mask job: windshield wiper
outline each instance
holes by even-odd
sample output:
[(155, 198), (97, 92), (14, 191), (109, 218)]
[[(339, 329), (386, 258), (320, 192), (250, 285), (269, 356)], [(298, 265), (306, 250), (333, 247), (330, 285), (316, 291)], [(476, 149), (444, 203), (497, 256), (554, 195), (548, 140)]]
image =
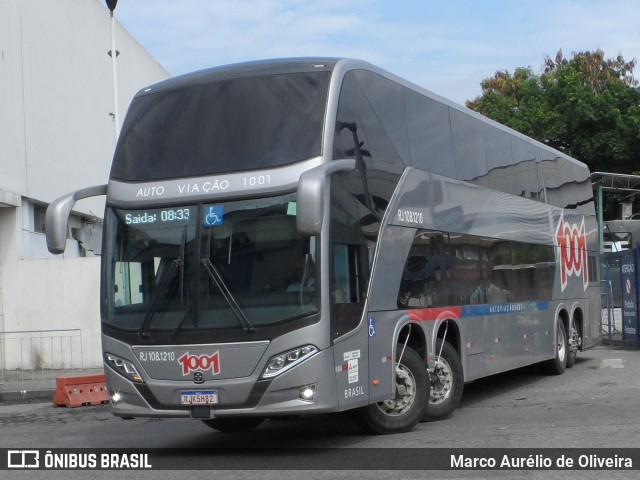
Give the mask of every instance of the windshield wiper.
[(255, 329), (244, 313), (237, 300), (227, 286), (221, 274), (215, 265), (211, 261), (209, 258), (202, 258), (201, 261), (207, 272), (224, 298), (246, 332), (253, 332)]
[[(152, 300), (140, 330), (140, 336), (145, 338), (149, 337), (148, 328), (155, 315), (162, 300), (169, 298), (165, 294), (171, 285), (176, 272), (180, 272), (179, 280), (180, 282), (180, 304), (184, 304), (184, 276), (186, 248), (187, 226), (185, 225), (182, 236), (178, 258), (174, 259), (169, 266), (169, 271), (160, 284)], [(188, 304), (185, 318), (188, 316)]]
[(160, 284), (156, 292), (155, 293), (140, 329), (140, 337), (149, 337), (148, 328), (162, 301), (168, 298), (165, 294), (166, 294), (170, 286), (174, 284), (173, 280), (175, 279), (176, 272), (183, 272), (184, 268), (184, 261), (180, 258), (176, 258), (170, 263), (169, 271)]

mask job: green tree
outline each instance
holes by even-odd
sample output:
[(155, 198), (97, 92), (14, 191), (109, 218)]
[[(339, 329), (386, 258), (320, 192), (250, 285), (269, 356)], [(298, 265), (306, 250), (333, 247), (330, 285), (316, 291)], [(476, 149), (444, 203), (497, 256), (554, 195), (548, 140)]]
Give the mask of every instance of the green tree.
[(574, 52), (570, 58), (565, 58), (561, 49), (553, 59), (545, 55), (543, 68), (540, 74), (535, 74), (531, 68), (518, 68), (512, 75), (507, 71), (499, 71), (481, 82), (482, 95), (466, 103), (469, 108), (583, 161), (594, 171), (629, 173), (640, 170), (640, 89), (633, 75), (636, 61), (625, 61), (622, 55), (607, 59), (600, 49), (591, 52)]

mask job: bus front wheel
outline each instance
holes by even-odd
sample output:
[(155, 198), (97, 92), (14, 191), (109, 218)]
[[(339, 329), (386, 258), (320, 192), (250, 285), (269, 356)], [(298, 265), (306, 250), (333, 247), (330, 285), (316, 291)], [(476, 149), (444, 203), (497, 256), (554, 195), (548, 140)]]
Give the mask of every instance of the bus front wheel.
[(429, 370), (430, 386), (430, 394), (428, 404), (422, 418), (423, 421), (432, 421), (445, 418), (451, 414), (457, 407), (459, 403), (463, 392), (464, 384), (462, 365), (458, 354), (452, 345), (447, 342), (442, 340), (438, 340), (436, 346), (436, 352), (438, 353), (433, 370)]
[(396, 348), (398, 361), (396, 367), (396, 383), (395, 396), (387, 400), (360, 408), (354, 411), (355, 420), (364, 428), (374, 434), (388, 434), (405, 432), (410, 430), (420, 421), (426, 405), (428, 388), (427, 372), (423, 359), (410, 347), (398, 344)]

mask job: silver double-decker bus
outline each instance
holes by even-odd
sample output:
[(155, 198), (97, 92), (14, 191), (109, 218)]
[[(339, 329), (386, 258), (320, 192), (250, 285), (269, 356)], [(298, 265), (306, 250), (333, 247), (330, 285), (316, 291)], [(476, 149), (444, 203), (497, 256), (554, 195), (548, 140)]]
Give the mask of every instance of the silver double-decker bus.
[(102, 256), (101, 305), (103, 358), (113, 413), (121, 417), (176, 417), (199, 420), (220, 431), (247, 430), (274, 416), (353, 411), (354, 418), (369, 431), (383, 434), (410, 430), (420, 421), (447, 417), (458, 405), (465, 382), (535, 363), (558, 375), (574, 364), (577, 352), (599, 342), (598, 236), (589, 171), (584, 164), (367, 63), (349, 59), (308, 58), (254, 62), (215, 68), (173, 78), (141, 90), (133, 99), (117, 143), (108, 185), (87, 188), (57, 199), (47, 209), (46, 228), (49, 250), (59, 254), (64, 248), (68, 217), (77, 199), (106, 194)]

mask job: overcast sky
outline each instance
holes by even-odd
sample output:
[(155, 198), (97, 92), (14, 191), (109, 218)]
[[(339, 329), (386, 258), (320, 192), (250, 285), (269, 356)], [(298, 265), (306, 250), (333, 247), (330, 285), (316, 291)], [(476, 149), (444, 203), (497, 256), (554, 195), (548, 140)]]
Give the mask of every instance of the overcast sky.
[(553, 58), (560, 48), (568, 58), (573, 51), (602, 49), (609, 58), (621, 53), (627, 61), (640, 56), (640, 2), (634, 0), (291, 0), (120, 0), (115, 13), (118, 20), (173, 76), (204, 68), (256, 59), (305, 56), (344, 56), (366, 60), (458, 103), (480, 95), (480, 81), (498, 71), (530, 66), (539, 74), (546, 53)]

